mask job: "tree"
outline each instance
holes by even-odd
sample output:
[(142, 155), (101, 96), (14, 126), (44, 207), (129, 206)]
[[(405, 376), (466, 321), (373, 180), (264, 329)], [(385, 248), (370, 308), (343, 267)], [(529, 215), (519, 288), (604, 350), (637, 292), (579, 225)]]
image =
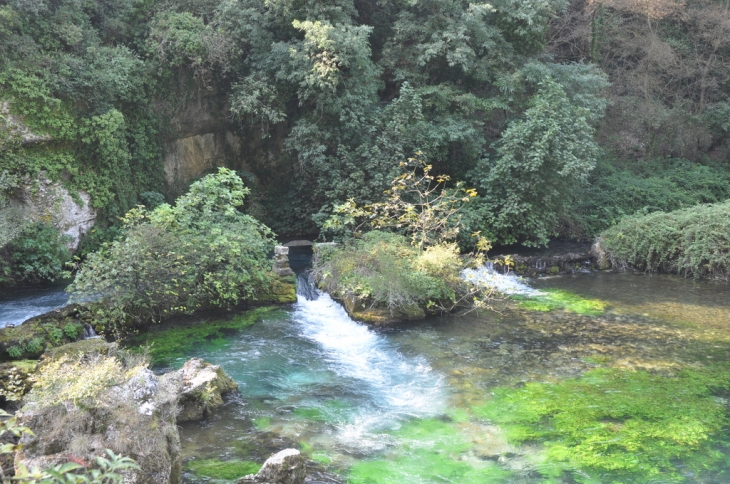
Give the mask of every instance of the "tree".
[(588, 174), (593, 168), (600, 150), (594, 139), (595, 130), (591, 124), (598, 114), (570, 99), (561, 85), (549, 77), (539, 82), (539, 87), (523, 117), (510, 123), (496, 147), (496, 154), (493, 160), (485, 160), (475, 174), (479, 180), (483, 196), (475, 210), (485, 218), (480, 222), (487, 237), (504, 244), (519, 242), (534, 246), (546, 244), (557, 231), (559, 216), (570, 200), (572, 189), (578, 184), (586, 182)]
[(207, 176), (191, 185), (189, 192), (178, 199), (175, 207), (163, 203), (150, 212), (140, 207), (131, 210), (124, 218), (125, 236), (106, 244), (98, 251), (88, 256), (69, 289), (74, 300), (91, 302), (90, 307), (97, 321), (109, 331), (121, 332), (128, 329), (125, 325), (137, 325), (151, 321), (157, 321), (172, 314), (189, 312), (205, 306), (226, 307), (250, 300), (269, 288), (271, 269), (268, 253), (273, 246), (273, 235), (269, 229), (251, 217), (238, 210), (249, 191), (234, 172), (221, 168), (217, 174)]

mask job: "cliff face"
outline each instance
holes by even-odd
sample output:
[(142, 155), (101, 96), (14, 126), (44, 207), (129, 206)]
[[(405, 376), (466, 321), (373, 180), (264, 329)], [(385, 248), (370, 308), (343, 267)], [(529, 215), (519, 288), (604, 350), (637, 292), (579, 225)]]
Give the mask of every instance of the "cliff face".
[[(43, 171), (36, 179), (22, 178), (22, 183), (14, 190), (6, 207), (1, 207), (0, 226), (6, 233), (6, 237), (0, 236), (0, 245), (9, 242), (10, 238), (29, 222), (44, 222), (54, 225), (60, 232), (68, 237), (67, 247), (73, 252), (77, 249), (84, 235), (94, 226), (97, 216), (96, 210), (91, 206), (89, 194), (81, 190), (73, 194), (59, 182), (48, 179)], [(27, 146), (52, 141), (50, 136), (36, 134), (18, 117), (11, 114), (8, 101), (0, 99), (0, 115), (5, 118), (6, 125), (9, 129), (10, 135), (19, 137), (22, 144)]]

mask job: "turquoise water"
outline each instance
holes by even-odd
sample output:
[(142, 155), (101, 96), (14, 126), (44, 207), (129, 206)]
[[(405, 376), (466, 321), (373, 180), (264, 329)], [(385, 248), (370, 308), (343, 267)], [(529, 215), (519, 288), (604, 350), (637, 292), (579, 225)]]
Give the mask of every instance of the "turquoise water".
[[(330, 473), (342, 482), (380, 484), (526, 482), (675, 482), (676, 472), (661, 473), (649, 480), (642, 477), (583, 479), (580, 469), (560, 473), (547, 463), (543, 444), (510, 440), (507, 430), (474, 410), (490, 404), (495, 388), (519, 388), (531, 383), (558, 383), (601, 367), (670, 375), (680, 367), (697, 368), (711, 360), (725, 365), (730, 359), (730, 303), (727, 285), (694, 282), (680, 278), (598, 274), (583, 274), (527, 282), (537, 288), (568, 290), (585, 297), (602, 298), (607, 311), (599, 316), (587, 316), (566, 311), (535, 312), (523, 311), (508, 302), (495, 302), (495, 311), (458, 317), (435, 318), (385, 331), (376, 331), (351, 320), (340, 305), (324, 294), (312, 302), (300, 295), (298, 303), (274, 312), (252, 326), (233, 333), (223, 343), (192, 349), (182, 357), (167, 360), (166, 366), (177, 367), (193, 355), (221, 365), (239, 384), (241, 396), (233, 398), (204, 423), (187, 423), (182, 428), (184, 459), (252, 460), (260, 463), (273, 453), (289, 446), (303, 450), (316, 470)], [(712, 483), (730, 482), (715, 462), (715, 469), (700, 476), (684, 471), (683, 482)], [(185, 472), (186, 482), (212, 481), (216, 479)]]

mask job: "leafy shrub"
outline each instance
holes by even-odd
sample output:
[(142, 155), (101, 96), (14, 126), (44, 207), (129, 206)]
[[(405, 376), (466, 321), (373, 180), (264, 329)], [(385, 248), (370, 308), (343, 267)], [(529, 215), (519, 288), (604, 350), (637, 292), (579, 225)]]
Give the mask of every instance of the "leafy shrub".
[(28, 342), (25, 347), (26, 351), (32, 353), (37, 353), (41, 351), (44, 347), (45, 341), (42, 337), (35, 337)]
[(140, 199), (147, 208), (151, 210), (164, 203), (166, 203), (165, 197), (161, 193), (154, 191), (147, 191), (140, 194)]
[(75, 340), (82, 334), (83, 330), (83, 326), (79, 323), (69, 323), (63, 327), (63, 332), (69, 339)]
[(315, 276), (324, 289), (339, 298), (354, 297), (367, 305), (387, 308), (392, 314), (399, 310), (407, 310), (417, 307), (432, 309), (454, 307), (468, 290), (459, 273), (465, 267), (456, 244), (437, 244), (422, 250), (412, 245), (405, 236), (377, 231), (365, 233), (361, 239), (352, 239), (341, 245), (332, 247), (320, 246), (314, 265)]
[(123, 236), (122, 229), (118, 226), (114, 225), (106, 228), (94, 227), (88, 231), (82, 240), (75, 254), (75, 258), (81, 260), (85, 259), (88, 255), (101, 249), (101, 248), (105, 243), (109, 243)]
[(23, 353), (24, 352), (22, 346), (18, 345), (15, 345), (10, 347), (6, 350), (8, 354), (11, 358), (20, 358), (20, 357)]
[(568, 215), (564, 217), (562, 235), (574, 238), (592, 238), (621, 220), (625, 216), (644, 215), (658, 211), (672, 211), (704, 203), (718, 203), (730, 198), (730, 174), (725, 167), (694, 163), (680, 159), (666, 159), (648, 160), (622, 167), (618, 162), (602, 159), (592, 176), (590, 186), (579, 187), (577, 197)]
[(235, 173), (221, 168), (217, 174), (209, 175), (191, 185), (190, 191), (178, 199), (174, 207), (164, 204), (151, 211), (139, 207), (130, 211), (124, 218), (125, 236), (105, 245), (98, 251), (89, 255), (69, 289), (73, 299), (82, 301), (98, 298), (90, 306), (98, 323), (111, 325), (109, 329), (121, 330), (119, 323), (140, 323), (159, 320), (168, 315), (193, 311), (204, 306), (228, 307), (255, 298), (269, 286), (271, 279), (271, 266), (268, 253), (274, 245), (271, 231), (253, 218), (238, 211), (249, 191)]
[(69, 260), (70, 254), (65, 245), (67, 237), (63, 235), (54, 227), (45, 223), (39, 222), (26, 227), (4, 250), (10, 267), (10, 276), (19, 281), (30, 282), (51, 282), (63, 276), (65, 263)]
[(602, 247), (616, 266), (627, 266), (646, 271), (659, 271), (683, 274), (687, 276), (730, 279), (730, 202), (703, 205), (667, 213), (659, 212), (644, 216), (628, 217), (601, 234), (599, 240)]

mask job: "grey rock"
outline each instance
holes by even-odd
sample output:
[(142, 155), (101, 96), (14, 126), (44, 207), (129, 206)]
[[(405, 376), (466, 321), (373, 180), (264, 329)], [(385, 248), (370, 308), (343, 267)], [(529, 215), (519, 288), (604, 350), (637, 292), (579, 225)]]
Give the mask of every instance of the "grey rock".
[(199, 358), (194, 358), (187, 361), (180, 370), (163, 375), (162, 384), (169, 388), (174, 389), (178, 396), (178, 403), (180, 410), (177, 418), (178, 422), (199, 420), (205, 418), (213, 408), (223, 405), (223, 396), (237, 389), (239, 385), (229, 377), (219, 365), (213, 365)]
[(247, 475), (238, 480), (236, 484), (303, 484), (307, 475), (306, 461), (299, 451), (295, 449), (285, 449), (267, 459), (263, 466), (256, 475)]

